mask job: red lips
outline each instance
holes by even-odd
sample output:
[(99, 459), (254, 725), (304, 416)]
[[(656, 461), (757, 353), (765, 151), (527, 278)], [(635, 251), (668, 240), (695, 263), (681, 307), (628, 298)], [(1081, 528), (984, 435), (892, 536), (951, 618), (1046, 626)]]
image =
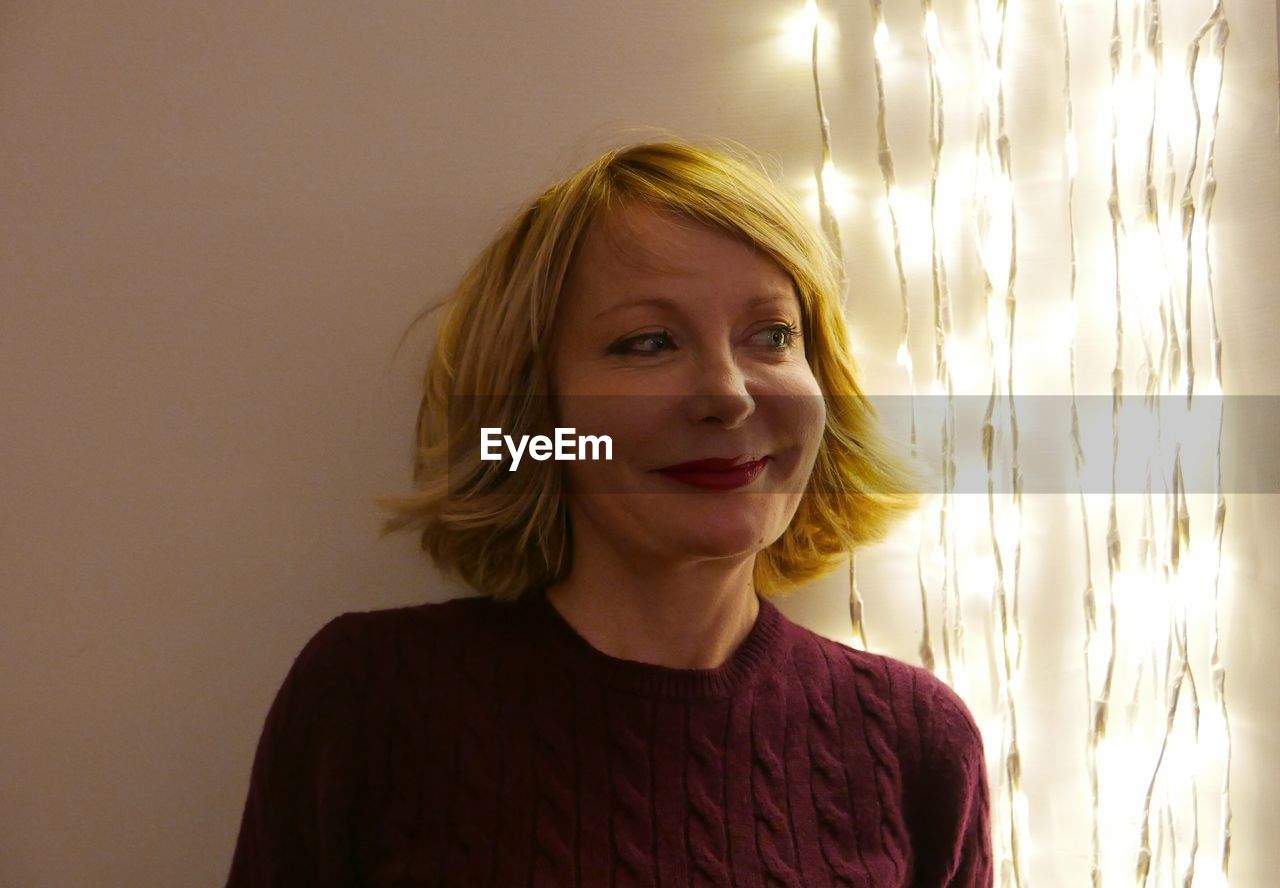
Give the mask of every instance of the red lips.
[(742, 455), (732, 458), (714, 458), (692, 461), (666, 467), (660, 470), (664, 472), (712, 472), (729, 470), (745, 464), (746, 456)]
[(695, 487), (717, 490), (728, 490), (746, 486), (756, 479), (764, 469), (769, 458), (765, 457), (750, 462), (740, 463), (741, 457), (731, 459), (714, 459), (694, 461), (673, 466), (660, 470), (661, 474), (676, 481)]

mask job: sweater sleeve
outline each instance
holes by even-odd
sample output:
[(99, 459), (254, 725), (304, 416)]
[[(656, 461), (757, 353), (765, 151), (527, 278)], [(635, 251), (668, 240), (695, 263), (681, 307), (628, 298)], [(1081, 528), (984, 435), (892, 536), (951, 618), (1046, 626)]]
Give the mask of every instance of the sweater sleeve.
[(982, 737), (965, 703), (949, 686), (923, 671), (920, 676), (927, 680), (920, 701), (920, 776), (915, 833), (917, 856), (915, 885), (921, 888), (987, 888), (993, 884), (989, 790)]
[(355, 794), (361, 772), (357, 764), (360, 727), (359, 703), (362, 696), (366, 663), (357, 654), (352, 635), (352, 614), (332, 619), (307, 642), (295, 660), (270, 706), (254, 757), (245, 806), (226, 888), (279, 888), (283, 886), (346, 886), (358, 883), (354, 826)]

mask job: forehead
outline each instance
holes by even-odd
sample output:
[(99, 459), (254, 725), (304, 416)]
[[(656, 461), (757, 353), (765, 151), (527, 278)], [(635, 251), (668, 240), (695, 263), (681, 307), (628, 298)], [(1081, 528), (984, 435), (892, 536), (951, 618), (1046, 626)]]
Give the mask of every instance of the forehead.
[(695, 220), (635, 201), (609, 210), (594, 222), (585, 239), (571, 275), (571, 289), (578, 294), (578, 301), (600, 310), (618, 303), (655, 295), (652, 288), (681, 282), (706, 297), (737, 294), (743, 298), (770, 295), (795, 298), (795, 291), (789, 275), (767, 254), (742, 237), (727, 233)]

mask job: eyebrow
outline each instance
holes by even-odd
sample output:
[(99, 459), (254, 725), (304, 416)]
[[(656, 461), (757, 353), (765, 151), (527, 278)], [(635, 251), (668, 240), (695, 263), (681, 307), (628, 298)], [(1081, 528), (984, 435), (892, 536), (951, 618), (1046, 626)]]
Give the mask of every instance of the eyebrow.
[[(678, 314), (682, 313), (681, 306), (675, 301), (662, 297), (655, 296), (639, 300), (617, 304), (603, 310), (594, 316), (594, 320), (624, 309), (650, 305), (669, 309)], [(747, 308), (754, 308), (761, 305), (782, 302), (789, 302), (794, 294), (777, 292), (757, 296), (747, 303)]]

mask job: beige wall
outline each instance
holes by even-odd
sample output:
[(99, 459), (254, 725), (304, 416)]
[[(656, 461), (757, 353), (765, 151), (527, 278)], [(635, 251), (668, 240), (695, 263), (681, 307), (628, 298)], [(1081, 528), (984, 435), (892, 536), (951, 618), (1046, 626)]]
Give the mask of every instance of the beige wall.
[[(776, 157), (798, 188), (817, 159), (817, 131), (808, 66), (778, 50), (778, 22), (800, 2), (660, 2), (106, 3), (12, 0), (0, 25), (0, 283), (0, 614), (0, 886), (215, 885), (224, 880), (265, 709), (302, 642), (336, 613), (453, 597), (464, 590), (437, 577), (406, 538), (377, 542), (372, 496), (405, 486), (421, 339), (392, 360), (397, 337), (420, 306), (441, 292), (517, 203), (635, 125), (665, 126), (693, 139), (727, 135)], [(1239, 0), (1228, 9), (1233, 23), (1218, 177), (1219, 310), (1228, 356), (1228, 391), (1276, 394), (1280, 201), (1274, 7), (1267, 0)], [(1235, 885), (1263, 885), (1280, 864), (1274, 844), (1280, 635), (1276, 497), (1233, 498), (1227, 531), (1237, 589), (1224, 629), (1237, 744)], [(865, 3), (840, 11), (841, 55), (824, 68), (839, 160), (875, 199), (874, 116)], [(890, 260), (857, 217), (844, 221), (853, 283), (851, 309), (871, 379), (893, 384), (898, 298)], [(881, 650), (914, 659), (912, 543), (898, 539), (860, 561), (874, 640)], [(838, 575), (785, 605), (795, 618), (831, 635), (845, 633), (843, 586)], [(1047, 639), (1079, 610), (1044, 585), (1060, 555), (1042, 545), (1028, 636)], [(1039, 50), (1025, 41), (1013, 54), (1027, 143), (1059, 112), (1035, 111)], [(1053, 826), (1052, 787), (1028, 775), (1034, 826)], [(902, 164), (921, 163), (922, 130), (900, 125)], [(1081, 884), (1046, 857), (1037, 884)], [(1034, 692), (1056, 700), (1052, 668), (1032, 675)], [(1017, 180), (1031, 204), (1043, 183), (1030, 174)]]

